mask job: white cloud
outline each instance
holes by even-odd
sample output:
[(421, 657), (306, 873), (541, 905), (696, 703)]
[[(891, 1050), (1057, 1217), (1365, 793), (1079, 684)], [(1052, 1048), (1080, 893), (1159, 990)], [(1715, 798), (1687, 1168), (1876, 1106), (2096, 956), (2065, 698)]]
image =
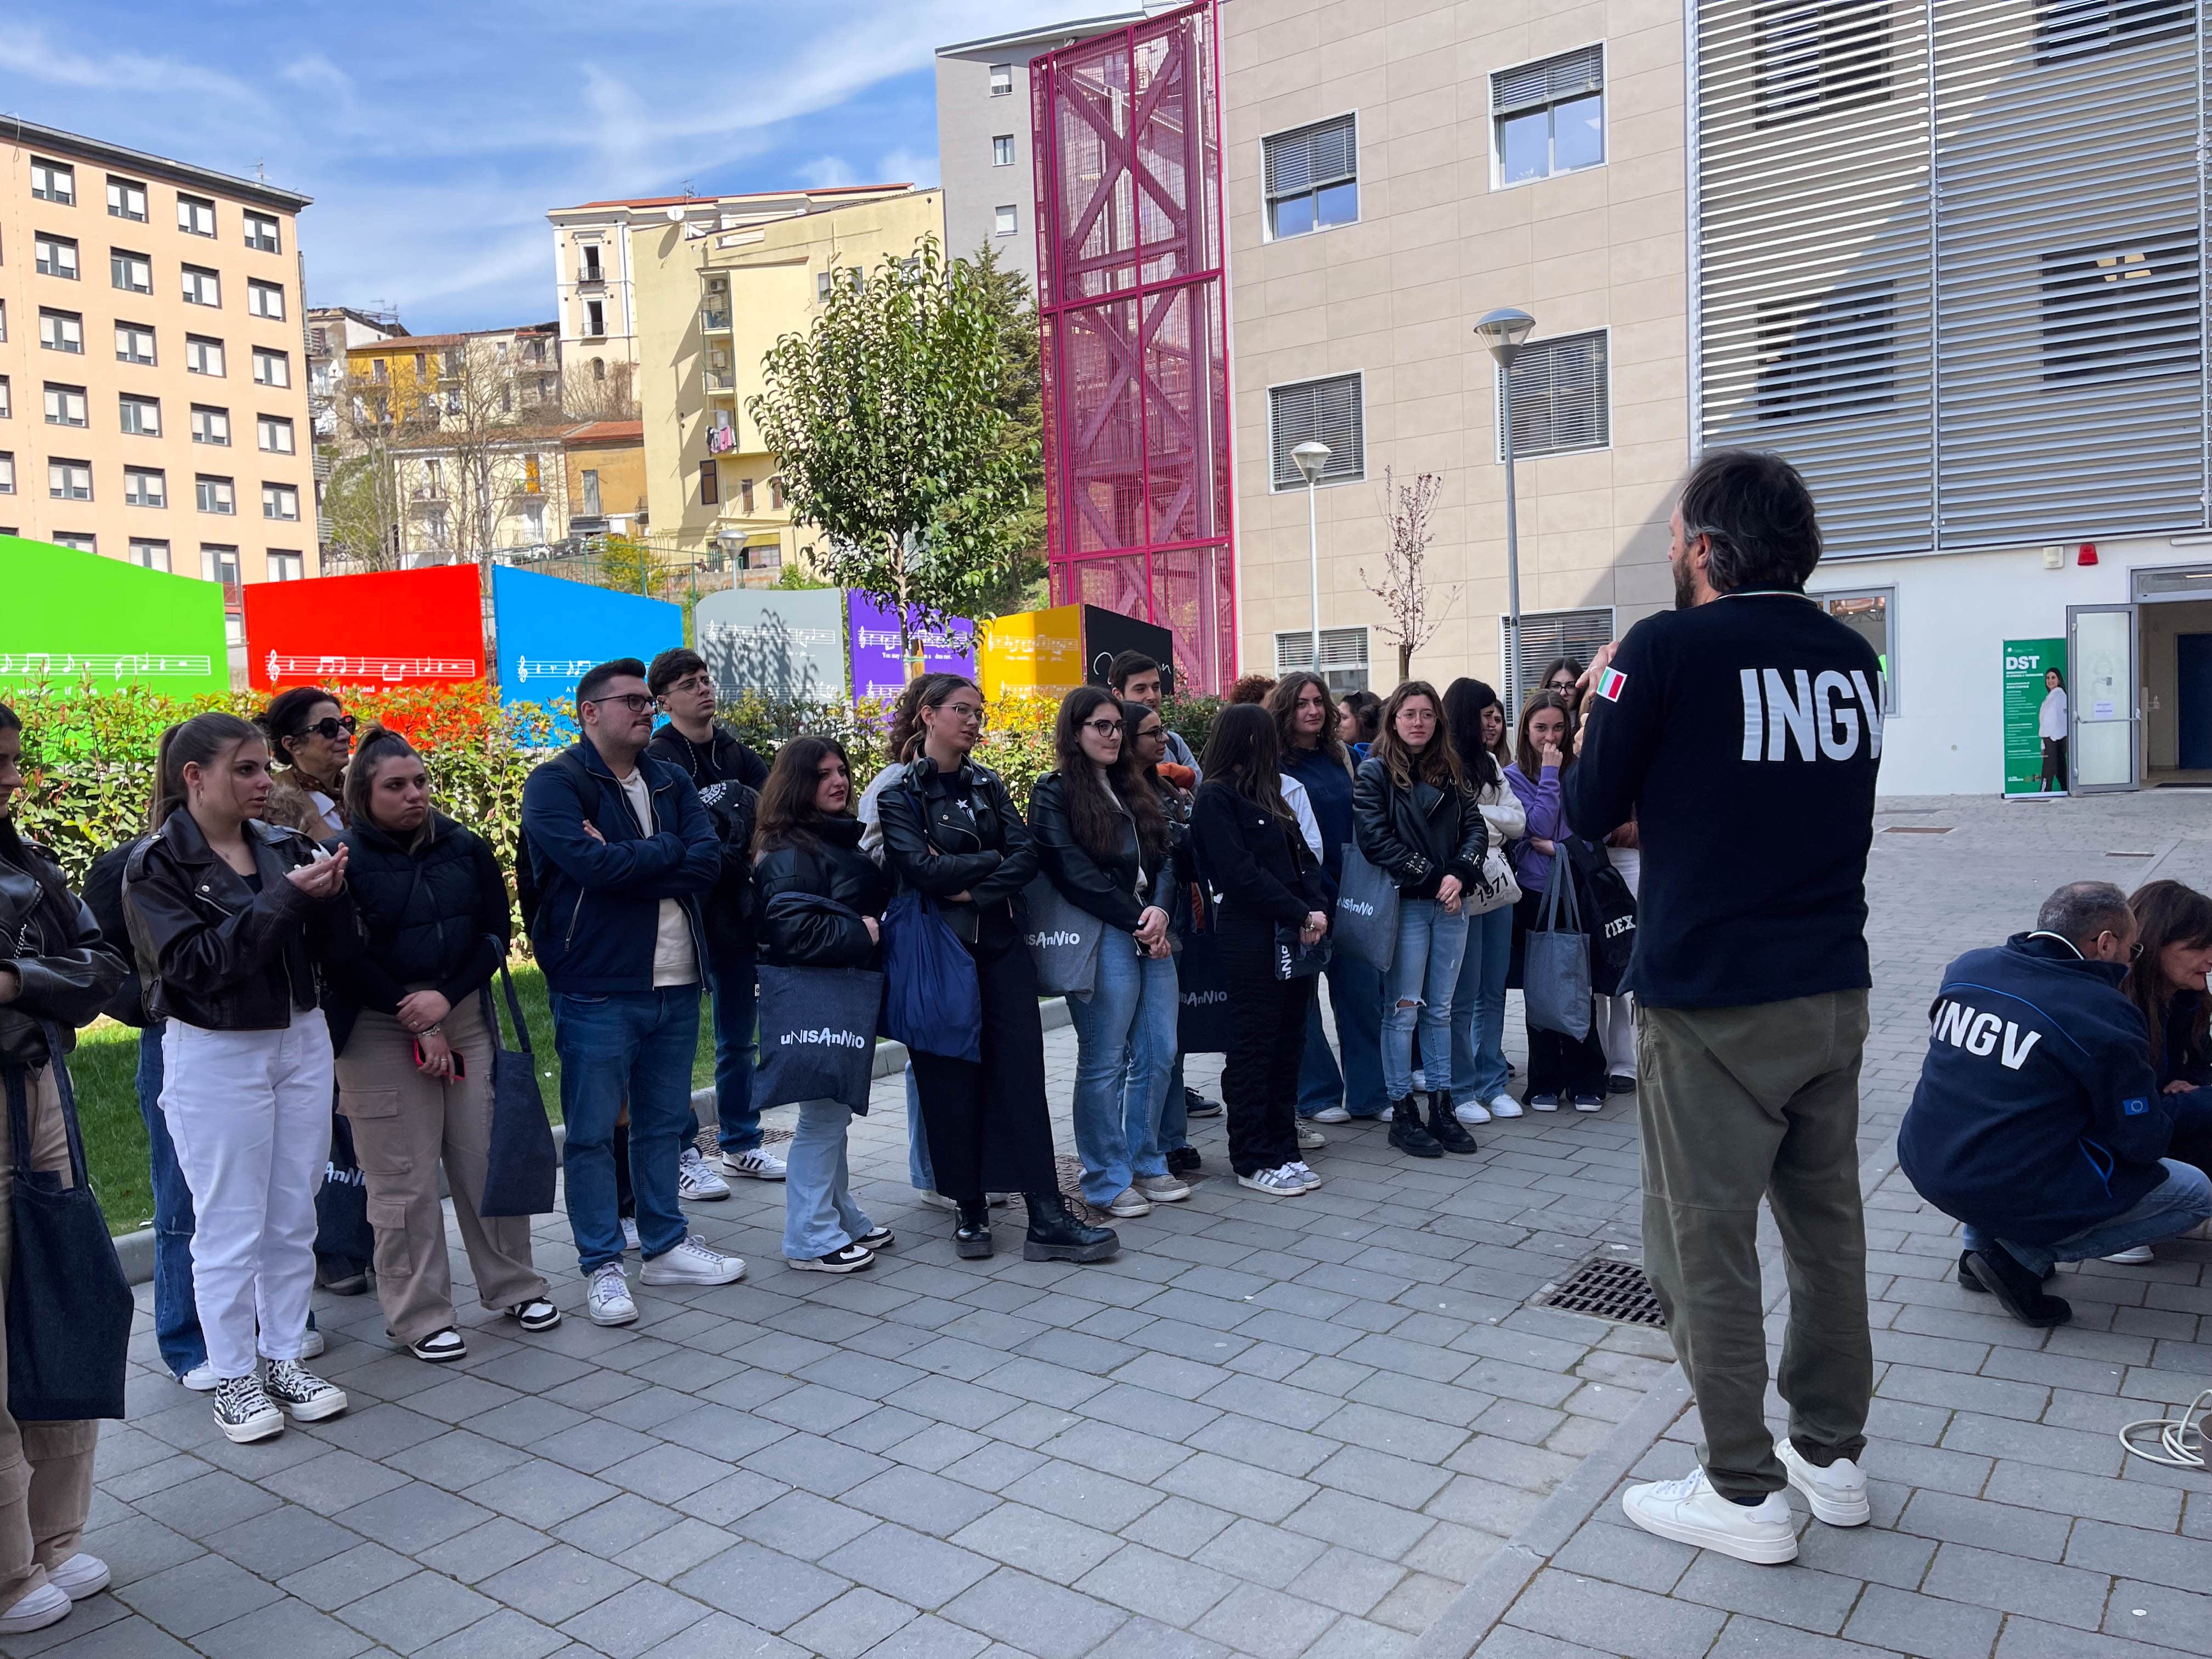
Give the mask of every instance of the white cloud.
[(802, 183), (818, 188), (829, 188), (852, 185), (860, 181), (852, 167), (842, 156), (823, 155), (804, 163), (794, 170)]
[(885, 154), (878, 166), (876, 177), (882, 181), (904, 181), (922, 186), (936, 185), (941, 179), (939, 158), (933, 147), (926, 153), (906, 149), (896, 149)]

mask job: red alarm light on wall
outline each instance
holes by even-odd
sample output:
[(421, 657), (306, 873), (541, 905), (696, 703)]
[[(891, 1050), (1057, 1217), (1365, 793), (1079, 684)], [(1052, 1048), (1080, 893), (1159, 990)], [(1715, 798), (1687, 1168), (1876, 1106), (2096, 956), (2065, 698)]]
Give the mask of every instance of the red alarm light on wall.
[(2095, 544), (2083, 544), (2078, 548), (2077, 564), (2081, 567), (2094, 567), (2100, 562)]

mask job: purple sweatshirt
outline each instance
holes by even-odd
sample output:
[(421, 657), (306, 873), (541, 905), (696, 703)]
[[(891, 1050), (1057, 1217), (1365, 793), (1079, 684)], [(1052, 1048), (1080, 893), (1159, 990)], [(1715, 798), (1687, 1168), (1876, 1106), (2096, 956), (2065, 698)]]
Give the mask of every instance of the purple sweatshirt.
[(1504, 777), (1527, 811), (1526, 838), (1515, 843), (1515, 874), (1524, 893), (1540, 896), (1549, 878), (1554, 855), (1536, 850), (1530, 842), (1536, 837), (1555, 842), (1570, 834), (1563, 805), (1559, 768), (1543, 765), (1538, 780), (1532, 783), (1515, 763), (1504, 768)]

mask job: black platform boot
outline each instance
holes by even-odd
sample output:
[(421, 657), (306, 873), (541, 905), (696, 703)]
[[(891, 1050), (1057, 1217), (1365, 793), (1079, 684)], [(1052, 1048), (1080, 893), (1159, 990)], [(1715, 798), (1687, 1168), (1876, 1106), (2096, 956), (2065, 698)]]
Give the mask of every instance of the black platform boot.
[(1443, 1145), (1423, 1126), (1420, 1111), (1411, 1094), (1392, 1102), (1392, 1121), (1388, 1138), (1390, 1145), (1410, 1155), (1421, 1158), (1441, 1158), (1443, 1154)]
[(988, 1200), (979, 1198), (972, 1201), (959, 1201), (957, 1205), (957, 1224), (954, 1237), (957, 1254), (962, 1258), (980, 1259), (990, 1257), (994, 1252)]
[(1431, 1090), (1429, 1096), (1428, 1131), (1446, 1152), (1456, 1154), (1470, 1154), (1478, 1151), (1476, 1140), (1455, 1116), (1449, 1092)]
[(1085, 1225), (1071, 1215), (1060, 1194), (1024, 1194), (1030, 1219), (1024, 1249), (1024, 1259), (1031, 1261), (1054, 1261), (1094, 1262), (1109, 1258), (1118, 1251), (1118, 1236), (1113, 1229)]

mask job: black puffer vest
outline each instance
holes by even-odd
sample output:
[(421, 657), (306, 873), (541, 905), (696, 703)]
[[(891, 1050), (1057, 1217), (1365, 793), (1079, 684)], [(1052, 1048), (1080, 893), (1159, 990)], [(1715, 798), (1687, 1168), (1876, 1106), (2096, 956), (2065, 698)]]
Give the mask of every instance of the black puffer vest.
[(434, 813), (434, 836), (417, 856), (374, 825), (362, 821), (350, 824), (340, 838), (351, 850), (346, 877), (355, 896), (370, 957), (399, 985), (434, 984), (451, 977), (481, 944), (486, 930), (479, 916), (473, 834), (451, 820)]

